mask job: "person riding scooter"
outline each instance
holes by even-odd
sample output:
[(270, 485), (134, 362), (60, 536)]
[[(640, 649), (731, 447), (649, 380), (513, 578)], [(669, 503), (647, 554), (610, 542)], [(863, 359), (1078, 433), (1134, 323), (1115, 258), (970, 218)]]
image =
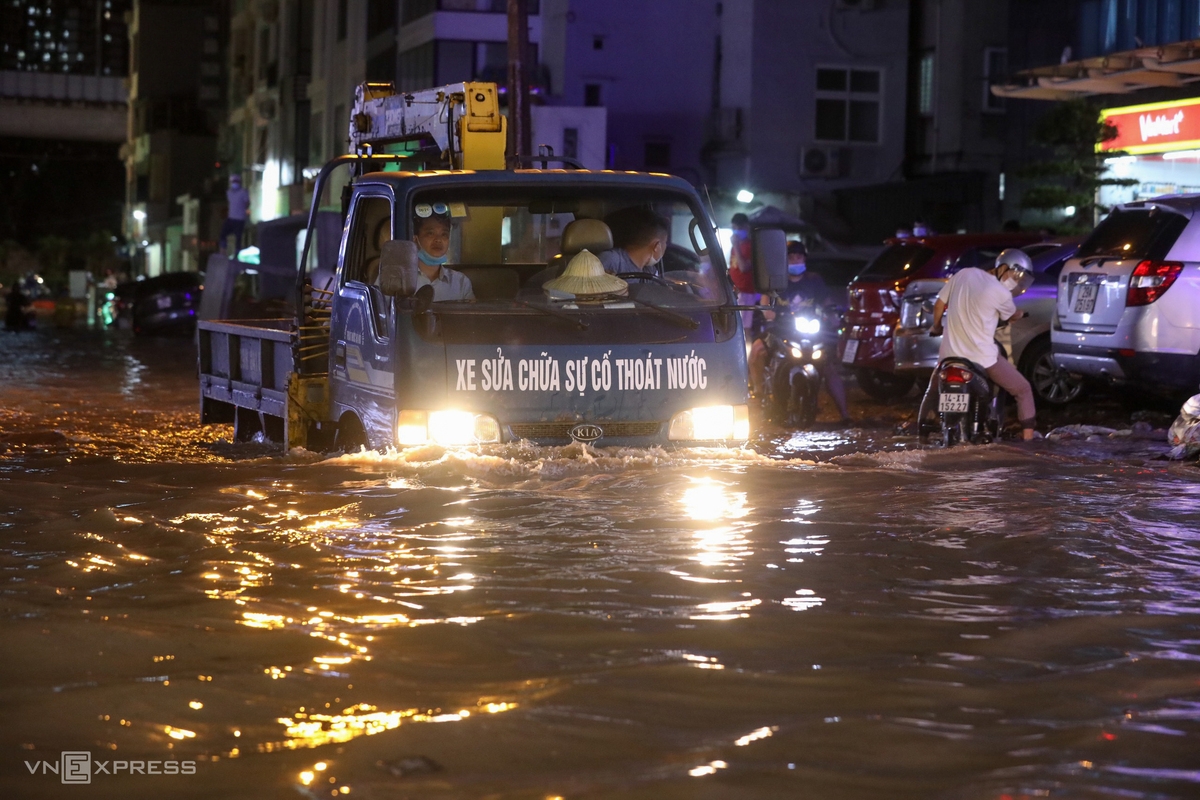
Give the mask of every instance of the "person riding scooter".
[[(806, 272), (806, 248), (802, 242), (794, 241), (788, 244), (788, 287), (779, 293), (786, 306), (777, 310), (787, 318), (787, 325), (797, 315), (804, 311), (809, 316), (823, 320), (820, 331), (811, 335), (823, 341), (829, 353), (836, 350), (836, 325), (827, 324), (825, 309), (829, 299), (827, 287), (820, 276)], [(749, 363), (755, 394), (762, 397), (766, 392), (766, 368), (771, 354), (765, 333), (754, 341), (750, 352)], [(819, 368), (826, 390), (837, 406), (843, 424), (851, 421), (847, 407), (845, 390), (838, 367), (831, 359)], [(761, 312), (766, 324), (763, 329), (769, 329), (775, 322), (778, 313), (765, 306)]]
[(934, 308), (931, 336), (943, 335), (942, 319), (949, 312), (939, 355), (939, 359), (960, 358), (975, 363), (984, 370), (989, 378), (1016, 399), (1023, 440), (1033, 439), (1036, 414), (1032, 389), (1029, 383), (1002, 353), (995, 340), (997, 325), (1025, 315), (1017, 310), (1013, 302), (1014, 293), (1032, 281), (1032, 265), (1028, 255), (1019, 249), (1009, 248), (1000, 253), (993, 271), (966, 268), (953, 275), (939, 293)]

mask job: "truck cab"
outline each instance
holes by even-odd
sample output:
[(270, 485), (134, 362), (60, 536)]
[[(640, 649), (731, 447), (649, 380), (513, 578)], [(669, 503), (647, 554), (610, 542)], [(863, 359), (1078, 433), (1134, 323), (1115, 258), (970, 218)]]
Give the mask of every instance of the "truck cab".
[[(330, 295), (329, 402), (343, 445), (372, 447), (503, 442), (525, 439), (546, 444), (581, 440), (613, 445), (744, 441), (748, 437), (745, 347), (713, 230), (691, 185), (672, 177), (555, 170), (388, 172), (364, 175), (354, 185), (337, 272)], [(629, 293), (592, 303), (561, 297), (544, 287), (583, 249), (599, 255), (614, 247), (608, 223), (615, 211), (634, 206), (650, 208), (670, 222), (672, 243), (681, 244), (697, 257), (623, 277)], [(385, 292), (379, 276), (385, 241), (413, 239), (416, 225), (435, 208), (450, 220), (450, 246), (441, 277), (458, 273), (470, 283), (472, 298), (422, 303), (412, 289)]]

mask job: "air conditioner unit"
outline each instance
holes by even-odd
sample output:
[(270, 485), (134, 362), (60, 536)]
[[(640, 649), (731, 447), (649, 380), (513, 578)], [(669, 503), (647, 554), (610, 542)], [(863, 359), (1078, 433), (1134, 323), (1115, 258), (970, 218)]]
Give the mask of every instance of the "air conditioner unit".
[(843, 176), (848, 165), (848, 154), (844, 148), (832, 147), (806, 147), (801, 149), (799, 161), (799, 175), (804, 178), (835, 178)]

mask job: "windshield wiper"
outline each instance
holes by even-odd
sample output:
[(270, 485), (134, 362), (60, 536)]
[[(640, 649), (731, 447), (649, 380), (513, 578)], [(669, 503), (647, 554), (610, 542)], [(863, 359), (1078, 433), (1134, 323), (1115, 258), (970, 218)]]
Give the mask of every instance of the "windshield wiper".
[(548, 315), (568, 321), (577, 326), (581, 330), (586, 330), (591, 326), (581, 318), (553, 308), (533, 304), (523, 300), (517, 299), (513, 301), (519, 305)]
[(699, 323), (692, 318), (657, 305), (637, 298), (629, 294), (628, 299), (637, 304), (649, 308), (654, 311), (676, 323), (694, 330), (699, 327)]

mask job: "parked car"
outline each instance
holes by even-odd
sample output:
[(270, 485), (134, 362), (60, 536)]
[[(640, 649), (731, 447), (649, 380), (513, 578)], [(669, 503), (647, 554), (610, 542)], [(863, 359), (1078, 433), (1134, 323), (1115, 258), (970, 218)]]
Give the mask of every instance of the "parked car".
[(955, 270), (971, 266), (990, 265), (1002, 249), (1032, 244), (1046, 237), (1031, 233), (990, 233), (923, 236), (888, 240), (887, 246), (849, 285), (849, 308), (844, 316), (838, 355), (842, 363), (853, 367), (860, 387), (870, 396), (884, 400), (903, 397), (915, 382), (912, 373), (896, 373), (893, 346), (893, 332), (899, 318), (901, 299), (911, 281), (922, 279), (944, 279)]
[(1119, 206), (1088, 236), (1060, 273), (1052, 343), (1055, 363), (1069, 371), (1119, 382), (1131, 382), (1194, 390), (1200, 380), (1200, 214), (1200, 195), (1166, 196)]
[[(1014, 362), (1030, 382), (1039, 401), (1055, 405), (1065, 404), (1077, 398), (1083, 389), (1083, 378), (1056, 367), (1052, 355), (1050, 334), (1056, 301), (1058, 277), (1065, 263), (1078, 249), (1079, 239), (1071, 239), (1027, 245), (1022, 249), (1031, 257), (1034, 279), (1032, 285), (1014, 301), (1018, 309), (1028, 315), (1009, 324), (1007, 332), (998, 332), (1001, 340), (1011, 352)], [(921, 279), (909, 282), (902, 299), (899, 321), (894, 336), (895, 369), (896, 375), (911, 374), (920, 382), (926, 382), (938, 363), (938, 354), (942, 338), (928, 336), (937, 295), (947, 279)]]
[(201, 274), (193, 272), (178, 272), (164, 274), (135, 282), (128, 302), (129, 316), (134, 333), (138, 335), (181, 333), (189, 334), (194, 330), (203, 286)]

